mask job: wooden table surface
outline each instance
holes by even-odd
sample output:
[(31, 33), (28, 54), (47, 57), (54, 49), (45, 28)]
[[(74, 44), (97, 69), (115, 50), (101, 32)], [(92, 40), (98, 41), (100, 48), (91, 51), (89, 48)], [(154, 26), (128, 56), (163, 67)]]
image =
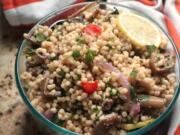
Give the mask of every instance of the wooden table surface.
[[(4, 17), (1, 10), (0, 11), (0, 135), (43, 135), (43, 134), (38, 127), (37, 124), (32, 117), (23, 103), (20, 97), (17, 89), (15, 85), (14, 76), (14, 64), (15, 60), (16, 52), (21, 40), (21, 36), (24, 30), (24, 29), (10, 27)], [(153, 131), (152, 132), (147, 134), (148, 135), (165, 135), (167, 132), (170, 118), (169, 118)]]

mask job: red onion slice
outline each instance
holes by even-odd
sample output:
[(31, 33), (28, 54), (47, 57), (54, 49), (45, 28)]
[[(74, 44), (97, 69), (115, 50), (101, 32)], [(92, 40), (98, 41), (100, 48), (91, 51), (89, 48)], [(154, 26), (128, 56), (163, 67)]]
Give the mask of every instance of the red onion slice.
[(127, 77), (116, 68), (110, 63), (105, 62), (101, 61), (99, 61), (95, 64), (98, 64), (96, 65), (102, 69), (102, 70), (112, 72), (118, 73), (116, 74), (118, 78), (118, 83), (124, 87), (128, 89), (129, 89), (130, 85)]
[(97, 66), (101, 68), (103, 71), (107, 71), (112, 72), (113, 71), (114, 72), (118, 72), (118, 70), (110, 63), (108, 63), (103, 61), (100, 61), (96, 62)]
[(48, 110), (47, 110), (42, 114), (49, 120), (51, 120), (53, 118), (54, 114), (52, 111)]
[(140, 107), (140, 103), (138, 101), (137, 103), (133, 103), (133, 104), (130, 111), (130, 115), (133, 116), (137, 115), (140, 111), (141, 110)]
[(125, 88), (129, 89), (130, 87), (130, 85), (128, 79), (125, 75), (120, 72), (118, 72), (117, 75), (119, 84), (120, 84)]
[(47, 54), (46, 56), (41, 50), (36, 50), (36, 52), (35, 52), (38, 57), (42, 59), (46, 59), (47, 58)]

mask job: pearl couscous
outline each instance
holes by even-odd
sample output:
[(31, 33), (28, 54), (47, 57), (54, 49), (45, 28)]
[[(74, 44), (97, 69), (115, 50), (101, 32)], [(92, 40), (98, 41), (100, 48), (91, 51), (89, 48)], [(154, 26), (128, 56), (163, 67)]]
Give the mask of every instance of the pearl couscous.
[(116, 23), (117, 16), (122, 12), (97, 8), (96, 11), (85, 11), (80, 15), (70, 20), (65, 21), (61, 24), (58, 24), (51, 28), (47, 26), (37, 26), (33, 33), (32, 37), (39, 45), (32, 43), (28, 43), (29, 47), (25, 50), (26, 60), (26, 71), (21, 74), (21, 79), (23, 80), (27, 95), (34, 107), (48, 119), (60, 126), (77, 133), (85, 135), (115, 135), (123, 133), (143, 127), (154, 121), (164, 110), (173, 97), (174, 92), (176, 85), (176, 79), (174, 70), (175, 60), (174, 56), (166, 51), (166, 43), (163, 38), (159, 48), (153, 45), (149, 45), (142, 49), (136, 48), (131, 40), (122, 34)]

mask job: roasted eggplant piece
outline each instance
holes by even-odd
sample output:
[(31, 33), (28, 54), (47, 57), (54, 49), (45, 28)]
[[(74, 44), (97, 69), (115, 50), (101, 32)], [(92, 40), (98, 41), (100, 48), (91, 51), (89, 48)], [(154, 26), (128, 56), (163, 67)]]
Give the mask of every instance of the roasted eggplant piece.
[(108, 131), (111, 129), (109, 128), (116, 127), (121, 123), (121, 116), (117, 115), (119, 114), (111, 113), (113, 114), (109, 114), (104, 117), (96, 126), (95, 128), (94, 126), (93, 135), (108, 135)]
[(171, 54), (167, 52), (162, 54), (158, 53), (154, 53), (151, 55), (150, 62), (150, 67), (153, 73), (156, 74), (163, 74), (168, 73), (172, 71), (175, 65), (175, 57)]
[(41, 43), (37, 41), (31, 36), (26, 33), (22, 36), (26, 39), (26, 40), (30, 42), (34, 45), (39, 46), (41, 45)]
[(102, 110), (105, 112), (106, 112), (111, 110), (114, 103), (115, 102), (111, 99), (107, 99), (103, 102), (102, 106)]
[(141, 89), (142, 87), (144, 92), (150, 92), (148, 91), (152, 90), (152, 84), (147, 81), (140, 79), (129, 77), (128, 79), (130, 83), (134, 86), (138, 87), (139, 88), (140, 87)]
[(142, 107), (152, 108), (156, 108), (156, 109), (165, 107), (166, 101), (165, 99), (159, 97), (146, 95), (138, 95), (137, 97)]
[(32, 67), (39, 66), (44, 63), (44, 60), (38, 56), (37, 55), (33, 55), (31, 60), (29, 61), (27, 61), (27, 65), (28, 67)]
[(56, 92), (57, 93), (51, 93), (51, 91), (48, 91), (47, 87), (49, 80), (49, 78), (47, 77), (43, 79), (40, 84), (40, 89), (45, 97), (49, 98), (53, 98), (59, 96), (60, 93)]

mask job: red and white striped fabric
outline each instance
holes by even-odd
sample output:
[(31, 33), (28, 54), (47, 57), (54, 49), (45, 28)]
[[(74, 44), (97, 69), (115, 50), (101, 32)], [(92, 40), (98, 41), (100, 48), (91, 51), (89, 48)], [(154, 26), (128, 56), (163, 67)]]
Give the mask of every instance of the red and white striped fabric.
[[(169, 33), (174, 41), (180, 52), (180, 0), (166, 0), (164, 5), (162, 4), (162, 0), (157, 0), (157, 2), (156, 2), (152, 0), (112, 0), (108, 0), (108, 2), (121, 3), (121, 4), (129, 6), (141, 12), (143, 12), (152, 17), (152, 19), (158, 23), (160, 25), (161, 25), (164, 30)], [(170, 125), (169, 131), (168, 131), (167, 135), (180, 135), (180, 96), (177, 102), (173, 113), (172, 118)], [(159, 133), (156, 134), (160, 135)]]
[(13, 26), (15, 26), (31, 24), (35, 23), (43, 17), (55, 10), (63, 7), (73, 3), (82, 2), (86, 0), (2, 0), (3, 8), (5, 16), (10, 24)]
[[(180, 0), (166, 0), (164, 6), (162, 0), (156, 0), (158, 1), (152, 0), (106, 0), (109, 2), (121, 3), (122, 4), (127, 5), (138, 10), (147, 14), (152, 17), (152, 19), (158, 23), (163, 27), (165, 31), (169, 33), (174, 41), (180, 52)], [(24, 25), (36, 23), (39, 20), (54, 10), (61, 8), (65, 6), (73, 3), (85, 1), (86, 0), (2, 0), (3, 7), (5, 15), (9, 23), (14, 26)], [(180, 103), (180, 98), (179, 98), (175, 108), (169, 130), (168, 135), (180, 135)]]

